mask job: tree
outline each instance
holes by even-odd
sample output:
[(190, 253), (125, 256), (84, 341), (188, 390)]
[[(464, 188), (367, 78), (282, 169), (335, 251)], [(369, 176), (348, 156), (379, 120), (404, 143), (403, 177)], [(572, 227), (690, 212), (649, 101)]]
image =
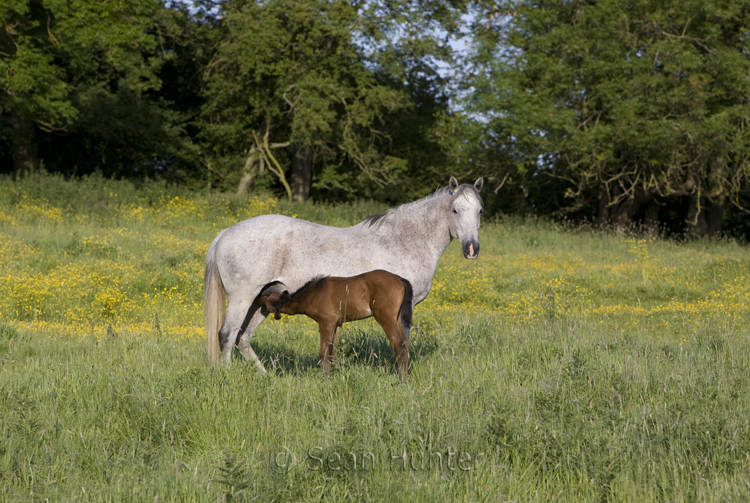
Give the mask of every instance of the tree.
[(463, 8), (462, 0), (377, 2), (330, 0), (283, 2), (279, 0), (196, 0), (189, 10), (182, 1), (164, 5), (165, 0), (10, 0), (0, 6), (0, 170), (22, 176), (42, 163), (47, 170), (72, 175), (100, 171), (107, 176), (159, 176), (186, 183), (214, 183), (243, 192), (260, 177), (267, 184), (271, 172), (294, 200), (305, 200), (311, 192), (330, 199), (369, 197), (395, 202), (422, 195), (445, 177), (445, 157), (429, 136), (437, 112), (447, 110), (445, 79), (436, 69), (435, 60), (450, 59), (449, 37)]
[[(283, 1), (226, 3), (225, 34), (207, 70), (207, 106), (204, 114), (206, 134), (215, 146), (212, 153), (235, 163), (244, 158), (246, 180), (256, 170), (267, 168), (275, 172), (285, 186), (290, 199), (305, 200), (309, 197), (312, 158), (317, 157), (327, 164), (326, 169), (346, 161), (354, 163), (376, 183), (387, 183), (392, 167), (379, 154), (376, 144), (385, 137), (379, 123), (383, 113), (404, 107), (407, 101), (403, 93), (378, 83), (372, 73), (360, 59), (352, 39), (352, 31), (357, 29), (357, 9), (348, 3), (308, 0), (289, 4)], [(292, 189), (274, 152), (277, 148), (288, 148), (293, 161)]]
[(46, 166), (55, 170), (76, 169), (100, 169), (111, 174), (137, 174), (145, 165), (159, 163), (158, 157), (164, 154), (164, 145), (174, 138), (174, 119), (165, 103), (149, 94), (160, 88), (159, 69), (168, 56), (159, 43), (163, 34), (164, 8), (159, 0), (125, 0), (117, 2), (103, 2), (91, 0), (9, 0), (0, 7), (0, 112), (0, 140), (9, 144), (16, 176), (20, 176), (37, 167), (42, 151)]
[(542, 179), (553, 179), (558, 194), (542, 194), (557, 203), (556, 213), (593, 212), (601, 224), (627, 225), (639, 214), (650, 227), (658, 223), (660, 205), (678, 205), (680, 197), (690, 200), (686, 222), (696, 236), (720, 231), (724, 205), (728, 201), (738, 204), (740, 190), (750, 174), (750, 133), (747, 127), (750, 114), (750, 36), (750, 4), (738, 0), (657, 2), (650, 0), (573, 1), (569, 2), (513, 1), (498, 5), (480, 4), (475, 32), (472, 84), (476, 90), (465, 102), (467, 114), (462, 128), (468, 141), (447, 145), (453, 156), (459, 154), (490, 169), (498, 180), (510, 179), (523, 186), (538, 185)]
[(204, 165), (220, 179), (238, 184), (240, 193), (246, 189), (257, 175), (268, 169), (275, 173), (291, 199), (306, 201), (312, 186), (313, 165), (317, 166), (314, 185), (318, 190), (373, 195), (368, 186), (386, 190), (409, 171), (409, 159), (392, 155), (395, 139), (389, 120), (415, 108), (418, 101), (411, 93), (435, 76), (424, 69), (424, 60), (445, 48), (428, 35), (421, 39), (406, 36), (403, 42), (394, 39), (394, 31), (404, 27), (404, 33), (413, 34), (417, 28), (428, 29), (428, 12), (437, 12), (436, 19), (448, 19), (445, 3), (436, 2), (432, 11), (422, 10), (407, 21), (405, 15), (416, 8), (408, 2), (395, 2), (387, 7), (372, 3), (318, 0), (291, 2), (271, 0), (261, 2), (243, 1), (223, 2), (223, 33), (215, 55), (206, 70), (206, 104), (203, 115)]

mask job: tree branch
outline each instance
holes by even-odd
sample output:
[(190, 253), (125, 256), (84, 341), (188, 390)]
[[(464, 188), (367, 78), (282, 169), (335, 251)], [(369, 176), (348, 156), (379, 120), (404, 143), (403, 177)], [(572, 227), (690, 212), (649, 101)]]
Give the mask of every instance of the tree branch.
[[(285, 189), (287, 193), (290, 202), (292, 199), (292, 191), (287, 181), (282, 168), (277, 160), (272, 153), (268, 141), (270, 126), (266, 128), (262, 143), (258, 138), (257, 134), (254, 130), (253, 133), (256, 144), (259, 148), (258, 149), (265, 159), (270, 171), (277, 175)], [(281, 144), (273, 144), (276, 145), (283, 145)]]

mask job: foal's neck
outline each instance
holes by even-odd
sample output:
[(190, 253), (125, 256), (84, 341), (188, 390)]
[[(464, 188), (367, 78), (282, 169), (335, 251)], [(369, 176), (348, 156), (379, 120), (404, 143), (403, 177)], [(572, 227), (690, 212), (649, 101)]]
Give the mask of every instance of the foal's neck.
[(290, 300), (283, 304), (279, 311), (284, 314), (291, 315), (301, 314), (305, 314), (304, 304), (304, 300), (308, 295), (302, 295), (304, 296), (294, 298)]

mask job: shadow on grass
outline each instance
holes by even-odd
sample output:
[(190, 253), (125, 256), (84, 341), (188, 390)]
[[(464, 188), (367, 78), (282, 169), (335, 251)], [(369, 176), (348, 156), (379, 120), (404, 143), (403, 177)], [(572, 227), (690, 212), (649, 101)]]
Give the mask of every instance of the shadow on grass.
[[(253, 349), (265, 368), (269, 373), (302, 375), (314, 372), (320, 368), (318, 364), (319, 356), (315, 354), (301, 353), (295, 349), (284, 344), (283, 341), (264, 341), (253, 339), (251, 344)], [(246, 362), (251, 365), (241, 354), (236, 346), (232, 354), (232, 360), (237, 363)]]
[[(365, 330), (354, 327), (348, 327), (342, 332), (336, 347), (336, 357), (333, 363), (333, 370), (362, 366), (379, 369), (385, 372), (395, 372), (395, 360), (391, 346), (382, 331)], [(281, 375), (286, 374), (298, 375), (313, 374), (321, 372), (320, 359), (317, 353), (302, 353), (281, 341), (271, 341), (254, 339), (251, 346), (268, 371)], [(427, 356), (437, 350), (438, 345), (435, 336), (429, 335), (414, 327), (411, 334), (412, 347), (410, 352), (411, 366), (419, 362)], [(233, 353), (233, 360), (244, 360), (236, 347)]]

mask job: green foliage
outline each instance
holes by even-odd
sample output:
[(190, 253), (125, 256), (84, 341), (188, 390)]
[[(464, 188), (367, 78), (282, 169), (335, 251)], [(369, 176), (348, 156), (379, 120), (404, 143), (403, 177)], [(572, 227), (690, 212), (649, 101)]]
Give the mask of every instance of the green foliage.
[(3, 27), (0, 42), (0, 51), (2, 55), (0, 62), (0, 85), (3, 92), (0, 102), (0, 109), (5, 116), (12, 113), (21, 113), (43, 123), (49, 127), (58, 124), (63, 125), (75, 116), (75, 111), (67, 100), (69, 86), (63, 79), (59, 68), (53, 66), (54, 52), (47, 50), (54, 47), (60, 43), (51, 33), (47, 33), (47, 21), (50, 15), (41, 2), (29, 2), (22, 0), (5, 2), (0, 11), (0, 21)]
[(463, 2), (431, 2), (425, 5), (407, 0), (387, 4), (308, 0), (296, 3), (235, 1), (183, 3), (158, 0), (126, 0), (121, 2), (29, 0), (6, 2), (0, 9), (0, 111), (0, 162), (3, 172), (23, 176), (40, 168), (70, 176), (100, 172), (107, 176), (135, 178), (160, 177), (196, 188), (211, 185), (235, 191), (241, 182), (261, 189), (286, 184), (296, 151), (312, 152), (313, 193), (317, 199), (341, 200), (362, 197), (398, 202), (421, 196), (446, 180), (445, 157), (429, 136), (437, 112), (448, 110), (448, 93), (434, 61), (452, 59), (447, 37), (457, 29)]
[[(702, 207), (739, 201), (738, 196), (748, 180), (748, 128), (750, 85), (746, 77), (750, 68), (748, 27), (750, 10), (746, 2), (732, 0), (709, 2), (656, 2), (637, 0), (625, 2), (507, 2), (500, 5), (482, 4), (478, 7), (474, 50), (471, 57), (474, 71), (466, 83), (476, 90), (465, 99), (467, 119), (480, 117), (482, 122), (468, 121), (464, 143), (447, 143), (454, 156), (480, 163), (498, 182), (503, 179), (517, 183), (540, 198), (554, 197), (551, 210), (567, 212), (583, 209), (604, 221), (627, 222), (649, 202), (675, 204), (679, 197), (692, 198), (694, 209), (687, 217), (695, 226)], [(553, 186), (554, 196), (540, 186), (543, 178), (558, 180)]]
[[(207, 145), (202, 161), (221, 182), (235, 185), (244, 171), (274, 167), (265, 152), (258, 167), (253, 157), (264, 151), (261, 139), (267, 134), (270, 147), (296, 149), (302, 144), (314, 150), (316, 173), (313, 186), (324, 196), (339, 197), (354, 194), (375, 197), (393, 193), (395, 183), (422, 173), (408, 173), (420, 170), (419, 154), (433, 150), (417, 120), (401, 121), (412, 114), (429, 123), (433, 112), (441, 106), (439, 97), (429, 98), (419, 87), (426, 76), (435, 79), (434, 71), (425, 73), (424, 59), (434, 56), (435, 40), (426, 34), (418, 41), (398, 44), (389, 38), (401, 23), (426, 32), (431, 26), (421, 23), (424, 13), (407, 22), (403, 20), (408, 2), (394, 4), (387, 7), (366, 4), (310, 0), (291, 4), (280, 2), (225, 2), (222, 6), (226, 15), (221, 24), (223, 34), (214, 57), (206, 69), (206, 105), (203, 110), (203, 136)], [(288, 156), (281, 150), (281, 165), (288, 164)], [(397, 54), (407, 53), (400, 63), (396, 64)], [(373, 54), (362, 54), (371, 46)], [(412, 82), (404, 86), (407, 75)]]
[[(358, 55), (352, 34), (358, 30), (357, 8), (346, 3), (309, 1), (290, 4), (282, 2), (235, 2), (225, 4), (226, 16), (223, 25), (226, 33), (208, 69), (207, 82), (208, 103), (205, 112), (205, 133), (217, 154), (236, 158), (235, 163), (241, 167), (260, 136), (269, 131), (272, 143), (291, 145), (299, 144), (314, 147), (320, 164), (335, 166), (341, 162), (341, 156), (355, 163), (374, 180), (386, 183), (389, 164), (383, 163), (373, 141), (382, 135), (382, 113), (407, 106), (404, 94), (380, 84)], [(333, 185), (342, 183), (331, 169), (322, 171)]]
[[(23, 176), (40, 168), (71, 177), (99, 172), (108, 177), (161, 178), (195, 189), (211, 186), (244, 194), (248, 187), (277, 192), (308, 184), (318, 202), (365, 198), (394, 204), (418, 198), (444, 184), (448, 175), (488, 178), (487, 205), (490, 211), (595, 219), (603, 226), (626, 227), (636, 221), (655, 234), (665, 225), (672, 231), (700, 236), (728, 230), (748, 234), (749, 137), (750, 7), (740, 0), (656, 2), (652, 0), (466, 2), (462, 0), (373, 2), (329, 0), (280, 1), (198, 0), (192, 4), (162, 0), (6, 0), (0, 7), (0, 172)], [(469, 32), (467, 57), (457, 58), (451, 40)]]
[[(160, 0), (129, 0), (122, 2), (32, 0), (4, 3), (1, 9), (0, 59), (0, 140), (8, 143), (16, 165), (16, 173), (22, 175), (38, 167), (38, 157), (42, 158), (48, 169), (70, 174), (90, 172), (97, 169), (111, 175), (143, 175), (179, 151), (180, 118), (157, 93), (161, 85), (160, 70), (164, 61), (173, 58), (164, 43), (176, 29), (175, 19), (181, 12), (173, 9), (168, 15)], [(26, 160), (23, 168), (18, 164), (22, 158)]]

